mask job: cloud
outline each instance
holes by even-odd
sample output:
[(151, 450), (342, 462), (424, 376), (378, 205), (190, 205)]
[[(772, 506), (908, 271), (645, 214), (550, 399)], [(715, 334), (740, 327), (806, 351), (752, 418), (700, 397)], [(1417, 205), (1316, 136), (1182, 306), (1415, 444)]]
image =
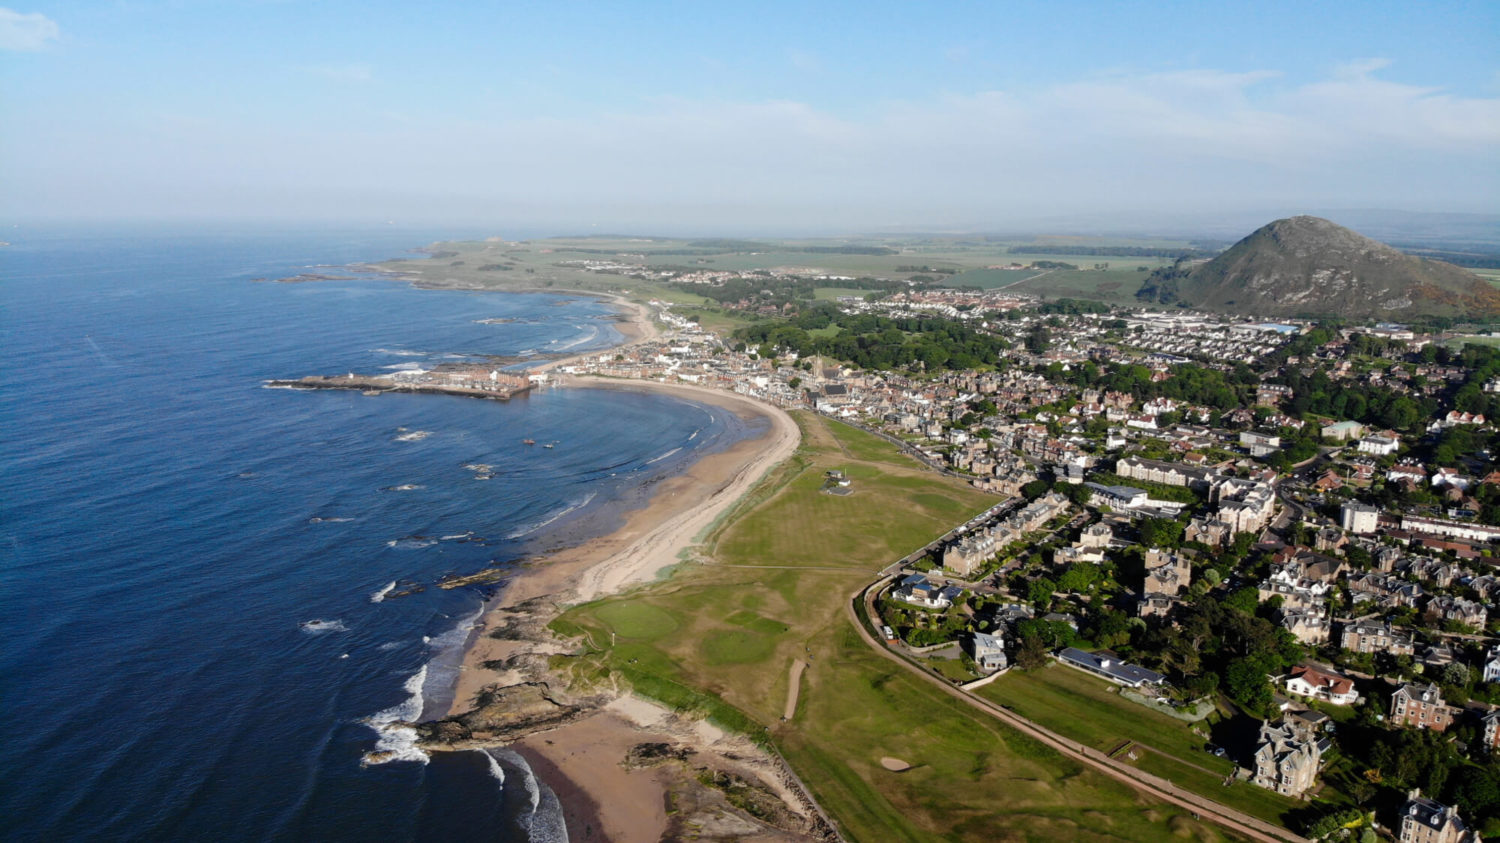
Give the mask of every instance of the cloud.
[(40, 13), (20, 13), (8, 8), (0, 7), (0, 49), (20, 51), (37, 51), (46, 47), (49, 42), (57, 39), (61, 33), (57, 23)]
[[(1492, 158), (1500, 143), (1500, 97), (1468, 96), (1386, 80), (1390, 71), (1365, 62), (1356, 73), (1340, 69), (1312, 82), (1294, 83), (1271, 71), (1118, 72), (1051, 85), (868, 103), (850, 113), (790, 99), (752, 102), (656, 97), (542, 116), (473, 107), (461, 114), (424, 113), (416, 122), (395, 121), (355, 103), (324, 124), (165, 121), (158, 115), (137, 115), (131, 125), (79, 127), (70, 138), (53, 125), (17, 141), (4, 167), (29, 193), (60, 205), (67, 194), (41, 173), (68, 173), (75, 205), (106, 208), (111, 202), (88, 191), (115, 191), (121, 208), (151, 197), (198, 196), (206, 209), (223, 196), (247, 197), (232, 209), (278, 216), (290, 208), (316, 208), (329, 219), (345, 213), (411, 214), (396, 205), (436, 208), (447, 214), (548, 213), (551, 219), (583, 219), (612, 208), (616, 219), (693, 224), (862, 226), (899, 218), (937, 226), (1062, 214), (1194, 209), (1217, 213), (1246, 208), (1386, 207), (1465, 211), (1491, 208), (1500, 183)], [(115, 139), (101, 150), (100, 133)]]

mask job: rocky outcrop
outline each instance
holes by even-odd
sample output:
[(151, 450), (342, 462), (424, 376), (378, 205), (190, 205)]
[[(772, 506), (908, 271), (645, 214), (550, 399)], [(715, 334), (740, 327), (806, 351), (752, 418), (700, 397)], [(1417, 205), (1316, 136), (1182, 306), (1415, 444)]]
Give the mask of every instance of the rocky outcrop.
[(1324, 219), (1307, 215), (1270, 222), (1210, 261), (1184, 261), (1152, 273), (1136, 296), (1142, 300), (1160, 304), (1178, 304), (1217, 312), (1274, 317), (1333, 316), (1348, 318), (1408, 318), (1416, 316), (1491, 316), (1500, 314), (1500, 294), (1486, 281), (1452, 264), (1412, 256)]

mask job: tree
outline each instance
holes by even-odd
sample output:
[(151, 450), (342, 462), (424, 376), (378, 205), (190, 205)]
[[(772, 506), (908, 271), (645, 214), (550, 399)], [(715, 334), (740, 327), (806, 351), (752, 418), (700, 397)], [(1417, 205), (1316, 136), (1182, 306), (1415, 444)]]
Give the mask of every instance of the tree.
[(1180, 545), (1185, 529), (1184, 525), (1172, 519), (1158, 518), (1149, 518), (1140, 522), (1139, 529), (1142, 544), (1147, 547), (1174, 548)]
[(1070, 566), (1059, 578), (1057, 582), (1057, 590), (1065, 592), (1086, 592), (1098, 576), (1098, 570), (1095, 565), (1086, 563), (1077, 563)]
[(1016, 654), (1016, 665), (1025, 671), (1046, 665), (1049, 650), (1043, 640), (1036, 636), (1022, 636)]
[(1056, 583), (1044, 576), (1031, 581), (1028, 587), (1028, 600), (1039, 608), (1045, 607), (1050, 604), (1052, 596), (1056, 590)]
[(1273, 692), (1267, 676), (1256, 662), (1248, 658), (1240, 658), (1230, 662), (1224, 676), (1225, 691), (1232, 699), (1254, 715), (1262, 715), (1268, 712), (1273, 701)]
[(802, 383), (802, 379), (799, 377), (794, 377), (789, 380), (788, 385), (794, 390), (799, 388)]

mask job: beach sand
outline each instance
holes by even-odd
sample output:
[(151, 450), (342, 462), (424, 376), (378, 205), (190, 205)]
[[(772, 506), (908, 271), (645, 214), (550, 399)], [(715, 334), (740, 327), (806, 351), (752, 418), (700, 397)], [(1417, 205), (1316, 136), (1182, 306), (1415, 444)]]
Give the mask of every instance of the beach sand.
[[(680, 561), (679, 555), (777, 464), (793, 454), (801, 439), (797, 424), (782, 410), (734, 393), (690, 385), (566, 377), (561, 388), (575, 387), (657, 391), (726, 409), (745, 418), (765, 418), (771, 423), (765, 433), (699, 459), (680, 475), (661, 481), (645, 507), (627, 513), (621, 529), (523, 566), (489, 608), (478, 630), (502, 624), (500, 617), (507, 609), (540, 597), (561, 605), (585, 602), (649, 582)], [(654, 841), (666, 830), (667, 773), (653, 768), (627, 770), (621, 763), (631, 746), (650, 740), (683, 740), (681, 729), (665, 735), (611, 713), (603, 713), (527, 738), (515, 745), (559, 795), (571, 830), (577, 840)], [(485, 662), (501, 661), (522, 650), (545, 651), (549, 642), (501, 640), (478, 634), (465, 655), (454, 696), (452, 713), (468, 710), (476, 694), (487, 685), (515, 681), (515, 677), (484, 667)], [(645, 309), (636, 312), (649, 324)]]

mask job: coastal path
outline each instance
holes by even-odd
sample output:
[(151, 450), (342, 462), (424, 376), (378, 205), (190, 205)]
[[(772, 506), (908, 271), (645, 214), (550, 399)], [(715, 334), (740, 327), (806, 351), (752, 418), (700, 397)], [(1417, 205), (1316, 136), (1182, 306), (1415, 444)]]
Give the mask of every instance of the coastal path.
[(844, 603), (846, 615), (864, 642), (883, 657), (895, 662), (956, 699), (1059, 752), (1151, 796), (1177, 805), (1247, 838), (1265, 843), (1306, 843), (1306, 839), (1285, 829), (1175, 786), (1171, 782), (1111, 758), (1103, 752), (1067, 739), (1024, 717), (965, 691), (934, 675), (880, 643), (861, 620), (855, 606), (862, 604), (867, 617), (873, 617), (873, 594), (887, 579), (861, 589)]

